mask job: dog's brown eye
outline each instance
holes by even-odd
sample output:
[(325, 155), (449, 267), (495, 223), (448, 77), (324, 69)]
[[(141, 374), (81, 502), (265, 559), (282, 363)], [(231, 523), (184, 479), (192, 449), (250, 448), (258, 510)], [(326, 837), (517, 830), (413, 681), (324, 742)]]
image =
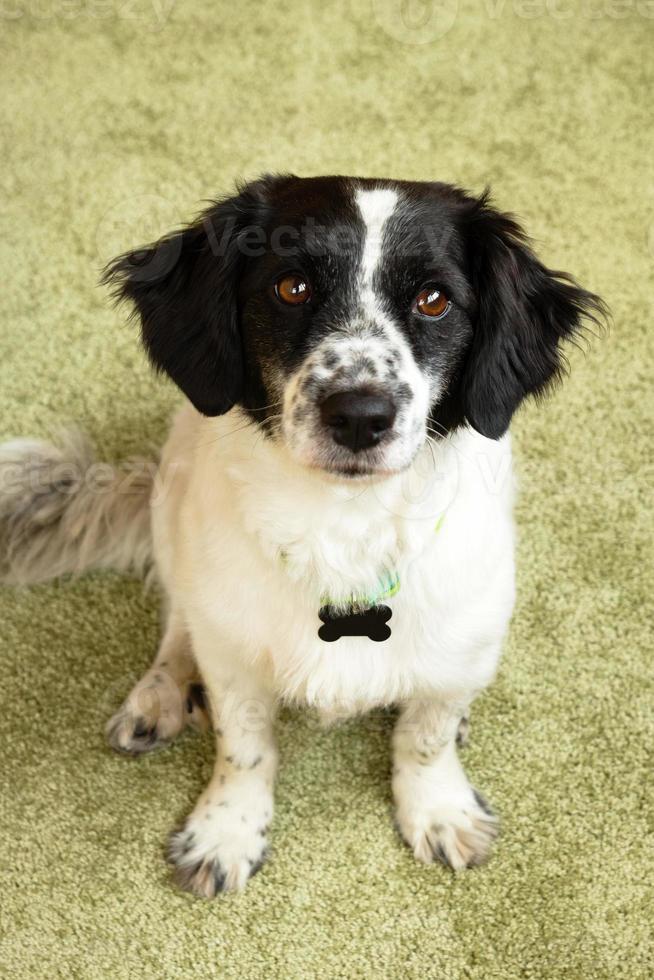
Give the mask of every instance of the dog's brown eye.
[(438, 319), (444, 316), (449, 310), (451, 304), (446, 294), (441, 290), (435, 287), (427, 287), (420, 292), (416, 298), (414, 305), (414, 309), (419, 313), (429, 317)]
[(310, 297), (311, 293), (310, 287), (308, 281), (299, 274), (288, 274), (279, 279), (275, 285), (275, 291), (276, 295), (280, 301), (288, 305), (300, 305), (307, 302)]

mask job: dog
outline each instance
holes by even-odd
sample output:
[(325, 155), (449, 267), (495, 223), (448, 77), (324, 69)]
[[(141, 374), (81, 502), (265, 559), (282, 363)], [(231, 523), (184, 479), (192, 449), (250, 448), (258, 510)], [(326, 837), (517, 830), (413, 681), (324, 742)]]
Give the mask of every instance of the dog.
[(543, 394), (562, 374), (564, 341), (575, 341), (588, 321), (600, 324), (607, 313), (601, 298), (539, 262), (519, 224), (491, 203), (447, 184), (267, 174), (213, 205), (188, 227), (111, 262), (103, 279), (138, 315), (144, 345), (155, 368), (170, 377), (186, 396), (156, 467), (143, 460), (113, 469), (101, 492), (82, 477), (94, 467), (93, 451), (78, 433), (59, 444), (17, 439), (0, 448), (0, 573), (5, 581), (28, 583), (95, 568), (143, 571), (151, 565), (165, 597), (166, 625), (155, 661), (107, 726), (108, 741), (119, 752), (139, 754), (165, 745), (187, 725), (209, 717), (218, 744), (214, 773), (186, 822), (172, 834), (168, 853), (179, 885), (200, 897), (241, 889), (267, 858), (277, 758), (273, 724), (279, 703), (311, 706), (328, 722), (386, 705), (399, 708), (393, 739), (392, 785), (397, 828), (417, 859), (461, 869), (483, 863), (497, 834), (498, 818), (465, 774), (456, 751), (467, 730), (469, 705), (494, 677), (514, 603), (514, 520), (509, 423), (526, 396)]

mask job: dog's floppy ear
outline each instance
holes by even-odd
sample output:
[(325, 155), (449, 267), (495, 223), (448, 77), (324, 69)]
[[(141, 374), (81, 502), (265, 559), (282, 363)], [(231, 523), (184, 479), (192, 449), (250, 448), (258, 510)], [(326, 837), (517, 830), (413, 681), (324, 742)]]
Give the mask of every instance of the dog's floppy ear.
[(108, 265), (102, 280), (114, 286), (117, 298), (131, 300), (141, 321), (142, 339), (151, 360), (157, 369), (167, 373), (201, 413), (211, 416), (225, 413), (241, 398), (244, 379), (244, 367), (237, 301), (237, 285), (244, 257), (238, 234), (255, 218), (256, 200), (247, 190), (239, 195), (214, 205), (189, 227), (170, 235), (153, 245), (122, 255)]
[(549, 270), (534, 255), (524, 232), (512, 217), (490, 207), (487, 192), (466, 211), (463, 232), (468, 265), (476, 302), (473, 342), (464, 368), (461, 392), (464, 413), (469, 423), (484, 436), (496, 439), (504, 434), (517, 407), (527, 395), (541, 393), (560, 375), (564, 361), (560, 343), (573, 338), (580, 332), (585, 318), (601, 324), (607, 309), (599, 297), (583, 289), (568, 274)]

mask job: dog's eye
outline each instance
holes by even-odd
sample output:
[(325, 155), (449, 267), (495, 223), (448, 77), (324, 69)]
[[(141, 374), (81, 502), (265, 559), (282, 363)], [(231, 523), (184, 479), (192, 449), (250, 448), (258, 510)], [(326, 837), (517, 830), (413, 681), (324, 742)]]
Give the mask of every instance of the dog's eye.
[(283, 303), (289, 305), (300, 305), (306, 303), (309, 299), (311, 295), (311, 290), (308, 282), (305, 278), (298, 274), (287, 274), (278, 280), (275, 285), (275, 293), (278, 299)]
[(445, 316), (449, 311), (451, 303), (446, 294), (440, 289), (434, 286), (430, 286), (422, 290), (415, 299), (414, 306), (414, 311), (431, 318), (435, 319), (439, 319)]

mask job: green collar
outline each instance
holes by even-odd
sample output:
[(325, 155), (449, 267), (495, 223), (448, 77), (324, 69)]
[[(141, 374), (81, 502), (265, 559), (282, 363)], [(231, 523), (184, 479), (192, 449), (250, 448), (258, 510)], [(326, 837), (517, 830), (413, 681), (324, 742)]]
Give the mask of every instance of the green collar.
[(400, 588), (400, 581), (398, 572), (386, 574), (379, 582), (378, 589), (372, 593), (352, 593), (349, 597), (336, 600), (325, 594), (321, 597), (321, 605), (341, 609), (345, 609), (349, 612), (363, 611), (377, 606), (382, 600), (387, 599), (397, 594)]
[[(386, 572), (379, 582), (377, 590), (371, 593), (353, 593), (346, 598), (334, 599), (327, 594), (323, 594), (321, 601), (322, 606), (329, 606), (354, 612), (361, 611), (375, 607), (382, 601), (396, 595), (400, 589), (400, 575), (396, 572)], [(439, 533), (443, 524), (445, 516), (445, 510), (437, 520), (434, 526), (434, 533)], [(288, 560), (286, 551), (280, 550), (279, 555), (281, 563), (285, 564)]]

